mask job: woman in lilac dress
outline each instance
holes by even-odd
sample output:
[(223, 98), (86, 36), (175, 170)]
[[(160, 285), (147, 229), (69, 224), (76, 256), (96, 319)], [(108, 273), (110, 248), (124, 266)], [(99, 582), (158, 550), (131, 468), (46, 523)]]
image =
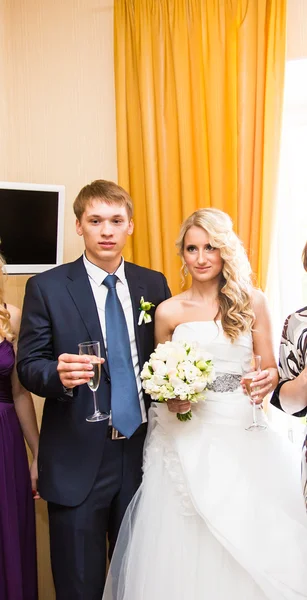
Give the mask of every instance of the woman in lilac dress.
[[(15, 367), (15, 345), (19, 327), (20, 313), (16, 307), (5, 304), (3, 297), (3, 260), (0, 255), (0, 600), (37, 600), (37, 582), (34, 504), (31, 490), (36, 489), (37, 471), (38, 431), (32, 397), (21, 385), (18, 379)], [(26, 449), (23, 436), (24, 434), (33, 456), (33, 461), (29, 472)]]

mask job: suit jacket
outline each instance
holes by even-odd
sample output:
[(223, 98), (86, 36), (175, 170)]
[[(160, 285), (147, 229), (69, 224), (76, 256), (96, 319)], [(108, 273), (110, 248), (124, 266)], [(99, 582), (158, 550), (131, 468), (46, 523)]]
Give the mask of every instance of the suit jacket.
[[(106, 359), (104, 342), (94, 297), (82, 257), (75, 261), (45, 272), (28, 280), (26, 288), (17, 356), (17, 369), (21, 383), (32, 393), (46, 398), (44, 407), (40, 439), (38, 465), (40, 495), (49, 501), (69, 506), (76, 506), (86, 498), (94, 482), (102, 457), (109, 422), (87, 423), (85, 417), (93, 411), (92, 393), (86, 384), (75, 388), (71, 397), (65, 393), (57, 371), (57, 357), (64, 352), (78, 354), (78, 342), (89, 340), (100, 340), (102, 354)], [(130, 292), (133, 309), (137, 350), (140, 368), (149, 357), (154, 348), (154, 321), (138, 326), (139, 310), (141, 296), (155, 305), (151, 314), (160, 303), (171, 295), (164, 274), (125, 262), (125, 272)], [(102, 366), (101, 384), (97, 390), (100, 410), (110, 410), (110, 380), (107, 363)], [(148, 409), (150, 399), (145, 396), (145, 404)]]

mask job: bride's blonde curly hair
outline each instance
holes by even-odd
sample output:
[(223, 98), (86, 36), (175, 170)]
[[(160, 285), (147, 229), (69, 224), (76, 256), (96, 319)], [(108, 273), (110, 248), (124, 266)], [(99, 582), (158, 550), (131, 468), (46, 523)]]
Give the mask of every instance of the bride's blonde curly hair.
[(252, 282), (251, 277), (251, 267), (241, 241), (234, 232), (231, 217), (220, 210), (212, 208), (205, 208), (198, 210), (185, 220), (181, 227), (180, 233), (176, 245), (183, 262), (184, 243), (185, 235), (192, 226), (199, 226), (208, 233), (210, 244), (214, 247), (219, 249), (223, 264), (218, 295), (222, 327), (226, 335), (233, 341), (237, 339), (240, 334), (250, 330), (254, 324), (255, 316), (251, 303)]
[(4, 259), (0, 253), (0, 336), (8, 340), (9, 341), (13, 341), (14, 337), (14, 333), (13, 333), (10, 321), (10, 314), (4, 304), (4, 275), (3, 271), (4, 269), (5, 263)]

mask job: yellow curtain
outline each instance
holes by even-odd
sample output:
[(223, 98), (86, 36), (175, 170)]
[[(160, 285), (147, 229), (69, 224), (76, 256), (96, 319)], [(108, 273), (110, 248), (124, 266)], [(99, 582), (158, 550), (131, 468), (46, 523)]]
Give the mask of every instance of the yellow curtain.
[(235, 227), (249, 254), (253, 269), (262, 288), (266, 280), (279, 145), (285, 53), (286, 0), (115, 0), (115, 70), (119, 183), (129, 190), (134, 200), (136, 230), (126, 257), (140, 264), (165, 272), (174, 294), (180, 289), (180, 261), (176, 257), (175, 242), (182, 220), (199, 207), (213, 206), (228, 212), (234, 220)]

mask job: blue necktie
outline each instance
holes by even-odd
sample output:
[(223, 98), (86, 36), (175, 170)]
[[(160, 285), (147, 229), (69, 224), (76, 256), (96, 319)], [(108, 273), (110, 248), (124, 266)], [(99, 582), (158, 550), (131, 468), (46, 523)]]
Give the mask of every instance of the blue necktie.
[(128, 438), (132, 435), (142, 422), (142, 418), (136, 380), (132, 360), (130, 343), (128, 330), (124, 312), (116, 291), (116, 283), (119, 278), (115, 275), (108, 275), (103, 282), (108, 289), (105, 307), (107, 349), (108, 363), (111, 379), (111, 400), (112, 422), (113, 426), (123, 435)]

